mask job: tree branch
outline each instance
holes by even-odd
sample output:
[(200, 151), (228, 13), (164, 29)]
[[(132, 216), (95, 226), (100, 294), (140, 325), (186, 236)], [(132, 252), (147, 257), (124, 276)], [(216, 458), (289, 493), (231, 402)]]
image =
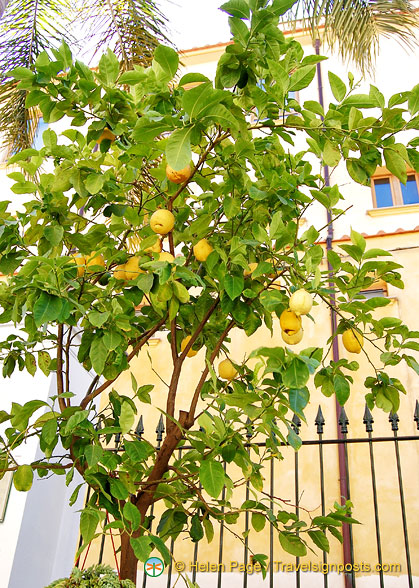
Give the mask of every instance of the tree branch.
[[(167, 316), (162, 319), (140, 339), (131, 352), (128, 356), (128, 363), (139, 352), (142, 347), (150, 338), (153, 334), (159, 330), (161, 326), (166, 322)], [(85, 409), (88, 404), (97, 396), (100, 394), (110, 386), (116, 381), (120, 374), (118, 376), (112, 379), (105, 382), (94, 391), (87, 392), (80, 405), (81, 409)], [(89, 388), (89, 391), (92, 385), (94, 381), (93, 381)]]
[[(194, 417), (201, 390), (206, 380), (209, 370), (208, 364), (203, 371), (200, 379), (194, 393), (190, 407), (185, 425), (186, 428), (191, 428), (194, 422)], [(218, 354), (225, 339), (227, 335), (231, 329), (235, 325), (235, 321), (236, 320), (232, 319), (225, 329), (220, 338), (217, 344), (210, 357), (209, 364), (210, 362), (211, 366), (214, 360)]]

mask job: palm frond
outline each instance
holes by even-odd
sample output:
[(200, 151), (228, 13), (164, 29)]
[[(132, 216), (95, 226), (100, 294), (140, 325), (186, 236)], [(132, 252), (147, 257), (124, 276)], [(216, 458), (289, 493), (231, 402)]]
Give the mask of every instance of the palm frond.
[(98, 0), (87, 6), (83, 4), (80, 8), (80, 21), (88, 30), (88, 45), (95, 45), (95, 54), (108, 46), (118, 55), (125, 70), (132, 69), (134, 65), (148, 66), (151, 62), (154, 50), (161, 41), (169, 42), (166, 36), (166, 20), (154, 0)]
[(298, 18), (303, 20), (310, 28), (314, 38), (322, 37), (319, 31), (324, 25), (324, 38), (331, 48), (336, 47), (343, 60), (353, 61), (360, 69), (362, 73), (372, 72), (379, 46), (380, 36), (395, 39), (407, 48), (411, 49), (418, 44), (417, 37), (419, 22), (419, 13), (414, 4), (411, 0), (298, 0), (292, 10), (285, 16), (288, 21)]
[(5, 148), (8, 154), (31, 146), (38, 122), (38, 112), (34, 109), (25, 109), (26, 92), (18, 89), (16, 84), (11, 78), (9, 72), (17, 67), (31, 68), (42, 51), (58, 46), (63, 39), (70, 43), (72, 39), (68, 32), (70, 1), (66, 0), (10, 0), (0, 22), (0, 133)]

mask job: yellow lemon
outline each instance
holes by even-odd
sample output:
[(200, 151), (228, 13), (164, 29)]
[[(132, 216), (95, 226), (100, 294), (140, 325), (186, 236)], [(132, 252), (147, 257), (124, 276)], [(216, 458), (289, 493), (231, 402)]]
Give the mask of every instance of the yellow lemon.
[(150, 219), (150, 226), (152, 230), (156, 233), (164, 235), (168, 233), (173, 229), (175, 222), (175, 218), (172, 212), (168, 210), (164, 209), (157, 209), (152, 215)]
[(114, 268), (113, 273), (114, 277), (117, 279), (122, 280), (126, 280), (125, 264), (121, 265), (119, 265)]
[(162, 242), (160, 238), (156, 236), (156, 240), (154, 244), (151, 246), (146, 248), (145, 251), (146, 252), (153, 252), (160, 253), (162, 250)]
[(282, 330), (281, 333), (282, 338), (284, 342), (290, 345), (295, 345), (301, 342), (304, 333), (302, 327), (300, 330), (291, 334), (288, 333)]
[[(189, 342), (191, 338), (191, 336), (189, 335), (182, 340), (181, 345), (181, 352), (183, 352)], [(187, 354), (187, 357), (193, 357), (199, 352), (195, 350), (194, 350), (191, 348), (190, 348)]]
[(167, 165), (166, 170), (167, 179), (176, 184), (181, 184), (188, 180), (191, 175), (191, 169), (189, 165), (182, 169), (177, 171), (173, 169), (170, 165)]
[(77, 277), (83, 277), (85, 273), (86, 267), (86, 258), (80, 254), (76, 254), (72, 254), (73, 259), (77, 265)]
[(129, 258), (125, 265), (125, 279), (128, 280), (133, 280), (137, 278), (141, 273), (145, 273), (144, 271), (139, 268), (139, 258), (135, 256), (132, 256), (134, 257)]
[(218, 373), (220, 378), (227, 380), (231, 380), (235, 378), (238, 372), (232, 363), (229, 359), (224, 359), (226, 360), (221, 361), (218, 367)]
[(109, 140), (112, 142), (116, 139), (116, 135), (108, 128), (105, 128), (97, 141), (98, 144), (102, 144), (100, 143), (104, 140)]
[(359, 354), (363, 346), (363, 335), (352, 329), (348, 329), (343, 333), (342, 337), (342, 341), (344, 346), (346, 350), (350, 352)]
[(313, 302), (312, 297), (305, 289), (299, 289), (292, 294), (289, 301), (289, 308), (294, 312), (299, 315), (305, 315), (309, 313), (312, 307)]
[(92, 252), (91, 255), (86, 257), (86, 270), (88, 273), (92, 273), (98, 270), (98, 266), (105, 268), (105, 262), (102, 254), (96, 256), (96, 252)]
[(171, 263), (174, 261), (174, 257), (172, 254), (163, 251), (163, 252), (160, 253), (157, 259), (159, 261), (166, 261), (170, 263)]
[(193, 248), (193, 252), (196, 259), (201, 262), (205, 261), (213, 250), (213, 248), (207, 239), (202, 239), (196, 243), (196, 244)]
[(286, 309), (281, 313), (280, 318), (280, 324), (281, 328), (286, 334), (291, 335), (296, 334), (301, 328), (301, 317), (296, 315), (292, 310)]
[(248, 268), (243, 271), (244, 278), (245, 277), (247, 277), (251, 275), (254, 271), (258, 265), (258, 263), (257, 262), (253, 262), (248, 264)]

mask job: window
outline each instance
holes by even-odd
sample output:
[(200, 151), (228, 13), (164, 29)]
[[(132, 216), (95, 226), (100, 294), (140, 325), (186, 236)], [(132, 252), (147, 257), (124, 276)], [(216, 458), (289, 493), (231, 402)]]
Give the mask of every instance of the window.
[(371, 183), (373, 198), (373, 203), (375, 208), (382, 208), (394, 206), (401, 206), (419, 203), (419, 175), (413, 170), (409, 169), (407, 173), (407, 180), (406, 185), (402, 184), (399, 179), (392, 175), (384, 168), (378, 168), (378, 173), (371, 179)]

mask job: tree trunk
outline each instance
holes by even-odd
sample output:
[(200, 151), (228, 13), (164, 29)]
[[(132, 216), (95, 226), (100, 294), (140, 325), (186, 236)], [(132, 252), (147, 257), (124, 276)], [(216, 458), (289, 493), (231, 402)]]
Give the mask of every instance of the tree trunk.
[(0, 0), (0, 20), (2, 17), (4, 12), (9, 1), (10, 0)]
[(120, 573), (121, 579), (128, 579), (132, 581), (136, 586), (137, 582), (137, 571), (138, 561), (130, 544), (130, 535), (124, 532), (121, 536), (121, 546), (120, 569)]

